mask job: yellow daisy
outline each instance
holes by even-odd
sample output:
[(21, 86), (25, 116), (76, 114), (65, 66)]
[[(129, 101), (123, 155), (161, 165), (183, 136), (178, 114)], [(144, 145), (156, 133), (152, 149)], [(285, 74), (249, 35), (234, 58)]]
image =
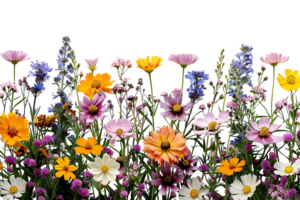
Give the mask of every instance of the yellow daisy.
[(155, 69), (160, 66), (161, 66), (161, 63), (163, 59), (161, 57), (157, 56), (152, 56), (151, 61), (149, 56), (146, 57), (148, 58), (140, 58), (136, 60), (136, 64), (138, 65), (137, 67), (142, 69), (146, 72), (150, 73)]
[(280, 74), (277, 74), (280, 76), (276, 78), (280, 86), (284, 89), (288, 91), (292, 90), (297, 91), (300, 86), (300, 76), (297, 75), (299, 74), (298, 70), (295, 70), (294, 72), (290, 69), (286, 69), (285, 72), (286, 78), (284, 77)]

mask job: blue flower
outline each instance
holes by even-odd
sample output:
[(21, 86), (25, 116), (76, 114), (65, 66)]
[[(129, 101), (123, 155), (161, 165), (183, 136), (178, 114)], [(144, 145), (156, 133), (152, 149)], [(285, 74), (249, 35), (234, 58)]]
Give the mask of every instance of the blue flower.
[(207, 88), (204, 87), (204, 82), (209, 79), (209, 74), (205, 74), (204, 71), (193, 71), (187, 73), (189, 74), (185, 75), (185, 78), (190, 80), (191, 85), (190, 86), (187, 90), (189, 94), (189, 98), (195, 102), (195, 101), (203, 96), (204, 96), (203, 90)]
[(35, 79), (36, 83), (39, 83), (44, 82), (50, 78), (51, 77), (47, 74), (53, 70), (53, 68), (50, 68), (47, 63), (43, 62), (39, 63), (41, 62), (35, 61), (37, 62), (31, 62), (31, 65), (32, 71), (30, 71), (28, 77), (30, 76), (34, 76), (37, 78)]
[(64, 67), (65, 64), (61, 62), (62, 58), (63, 57), (58, 56), (58, 61), (57, 59), (58, 64), (60, 67)]
[(240, 135), (238, 135), (236, 139), (235, 137), (235, 139), (230, 141), (230, 143), (231, 145), (235, 145), (241, 143), (243, 141), (243, 137)]

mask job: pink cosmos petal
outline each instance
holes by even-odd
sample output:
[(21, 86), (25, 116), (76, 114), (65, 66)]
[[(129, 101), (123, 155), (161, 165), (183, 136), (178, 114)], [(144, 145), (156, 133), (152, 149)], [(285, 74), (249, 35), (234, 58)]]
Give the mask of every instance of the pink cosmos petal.
[(194, 125), (201, 128), (205, 128), (209, 126), (208, 125), (207, 120), (206, 122), (203, 118), (199, 118), (195, 121)]
[(198, 60), (198, 56), (194, 54), (180, 54), (176, 55), (172, 54), (170, 55), (168, 60), (171, 61), (172, 61), (180, 65), (182, 65), (186, 66), (194, 63)]
[(187, 110), (191, 108), (194, 104), (193, 101), (189, 101), (187, 104), (182, 107), (183, 110)]
[(180, 94), (179, 93), (175, 93), (174, 98), (174, 100), (175, 106), (176, 104), (181, 105), (181, 102), (182, 98)]
[[(246, 136), (248, 140), (252, 141), (259, 137), (259, 134), (248, 134), (244, 135)], [(247, 133), (249, 133), (248, 131)]]
[(270, 131), (268, 132), (273, 132), (277, 130), (281, 127), (281, 125), (271, 124), (268, 130)]
[[(189, 175), (192, 175), (193, 173), (190, 169), (186, 169), (186, 173)], [(198, 170), (198, 167), (197, 168)]]
[(209, 131), (208, 130), (204, 130), (198, 131), (194, 130), (194, 133), (198, 135), (203, 135), (208, 133)]
[(269, 128), (270, 124), (270, 122), (269, 118), (265, 117), (264, 117), (260, 119), (259, 124), (260, 129), (264, 127)]
[(179, 190), (179, 188), (177, 186), (173, 185), (171, 186), (169, 186), (172, 191), (174, 192), (178, 192)]
[(163, 184), (162, 180), (151, 180), (151, 185), (156, 186), (162, 185)]
[(172, 109), (172, 107), (168, 105), (164, 102), (160, 101), (160, 106), (164, 109), (169, 110), (167, 109)]
[(89, 66), (90, 67), (96, 67), (98, 61), (98, 57), (97, 59), (85, 59), (85, 60)]
[(214, 135), (218, 133), (220, 131), (211, 132), (213, 131), (208, 131), (207, 135)]
[(217, 122), (219, 123), (223, 123), (226, 122), (229, 116), (229, 113), (225, 111), (223, 111), (219, 113)]
[(90, 99), (86, 96), (84, 96), (83, 99), (83, 103), (88, 106), (92, 105)]
[(279, 55), (276, 53), (272, 53), (268, 54), (265, 58), (262, 57), (260, 58), (262, 62), (263, 62), (270, 65), (275, 66), (278, 64), (283, 63), (284, 63), (289, 60), (289, 57), (287, 56), (282, 57), (282, 54), (279, 54)]
[(189, 169), (194, 170), (196, 170), (200, 167), (196, 166), (190, 166)]
[(194, 158), (189, 160), (190, 164), (193, 164), (199, 160), (199, 158)]
[(1, 54), (0, 54), (5, 60), (14, 64), (13, 62), (17, 62), (15, 63), (21, 62), (25, 60), (31, 59), (30, 58), (26, 58), (28, 54), (22, 51), (16, 51), (10, 50), (5, 52)]
[(162, 179), (163, 178), (159, 173), (153, 172), (152, 171), (152, 176), (157, 179)]
[(92, 105), (96, 105), (96, 104), (99, 100), (99, 95), (94, 95), (92, 99)]
[[(163, 185), (159, 192), (159, 194), (164, 195), (167, 193), (168, 187), (164, 185)], [(152, 185), (152, 180), (151, 183)]]
[(93, 122), (95, 118), (94, 115), (89, 115), (89, 117), (87, 119), (87, 123), (92, 123)]
[(213, 121), (215, 121), (215, 117), (213, 113), (208, 113), (204, 116), (205, 118), (204, 117), (205, 120), (208, 124)]
[(79, 101), (79, 107), (84, 111), (88, 111), (89, 107), (83, 103), (84, 102)]
[(179, 120), (181, 121), (185, 121), (186, 123), (187, 120), (188, 119), (183, 116), (185, 115), (178, 115)]
[(273, 135), (269, 136), (272, 138), (274, 143), (278, 143), (282, 141), (283, 141), (283, 137)]
[(254, 122), (250, 120), (250, 124), (251, 124), (253, 128), (259, 132), (260, 132), (260, 127)]
[(253, 129), (251, 129), (251, 130), (246, 133), (248, 134), (259, 134), (260, 132)]

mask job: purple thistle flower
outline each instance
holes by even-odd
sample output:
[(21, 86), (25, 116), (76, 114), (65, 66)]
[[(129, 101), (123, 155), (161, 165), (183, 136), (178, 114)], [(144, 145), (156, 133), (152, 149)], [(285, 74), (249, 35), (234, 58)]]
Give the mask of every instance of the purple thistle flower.
[(5, 162), (9, 164), (16, 164), (16, 159), (12, 156), (8, 156), (5, 158)]
[(45, 189), (43, 188), (36, 188), (38, 189), (34, 190), (35, 193), (41, 195), (45, 193)]
[(133, 148), (133, 150), (137, 152), (140, 152), (141, 148), (140, 145), (136, 144), (138, 145), (134, 145)]
[(41, 171), (41, 175), (44, 179), (45, 178), (49, 175), (49, 170), (47, 168), (43, 168)]
[(28, 182), (25, 184), (29, 187), (35, 187), (35, 183), (33, 182)]
[(78, 192), (81, 196), (85, 197), (89, 196), (89, 192), (88, 189), (84, 188), (80, 188), (78, 191)]
[(269, 158), (270, 160), (274, 160), (274, 162), (277, 158), (277, 154), (273, 152), (270, 152), (269, 154)]
[(288, 133), (284, 135), (283, 134), (283, 139), (285, 143), (291, 142), (293, 139), (294, 138), (292, 133)]
[(126, 191), (122, 191), (120, 194), (121, 197), (126, 198), (128, 196), (128, 192)]
[(208, 166), (206, 164), (202, 164), (201, 166), (200, 164), (200, 168), (199, 166), (200, 171), (205, 172), (209, 170)]

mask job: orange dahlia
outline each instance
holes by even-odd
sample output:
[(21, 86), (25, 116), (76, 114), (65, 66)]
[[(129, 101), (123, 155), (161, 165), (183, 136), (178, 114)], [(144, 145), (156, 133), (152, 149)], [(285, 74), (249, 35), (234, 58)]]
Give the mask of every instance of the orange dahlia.
[(100, 153), (103, 148), (103, 146), (101, 145), (96, 145), (97, 141), (96, 142), (96, 138), (92, 137), (90, 138), (88, 138), (88, 140), (83, 139), (85, 138), (80, 138), (77, 140), (77, 144), (81, 147), (75, 147), (74, 149), (76, 153), (81, 153), (87, 155), (90, 153), (94, 154), (95, 155), (100, 154)]
[(179, 132), (179, 133), (175, 134), (173, 127), (169, 126), (162, 126), (164, 127), (160, 128), (159, 133), (152, 131), (151, 132), (151, 136), (147, 136), (144, 141), (144, 147), (143, 151), (148, 154), (146, 155), (153, 160), (154, 160), (158, 162), (160, 166), (165, 162), (169, 163), (173, 165), (180, 160), (177, 158), (182, 158), (186, 155), (188, 155), (189, 151), (188, 147), (186, 145), (186, 139), (184, 139), (183, 134)]
[(108, 93), (112, 93), (112, 89), (108, 87), (112, 85), (114, 81), (110, 81), (111, 77), (110, 75), (106, 73), (101, 74), (97, 74), (95, 77), (92, 73), (88, 73), (85, 78), (86, 79), (81, 81), (79, 86), (78, 87), (78, 91), (81, 92), (82, 92), (91, 99), (94, 95), (96, 93), (100, 93), (100, 89), (101, 90)]
[(224, 173), (224, 174), (229, 176), (233, 175), (234, 172), (240, 172), (243, 168), (243, 167), (245, 164), (245, 160), (241, 160), (240, 164), (239, 162), (238, 164), (239, 160), (238, 158), (231, 158), (229, 163), (227, 160), (225, 160), (221, 162), (221, 166), (217, 169), (219, 173)]
[(14, 113), (9, 113), (8, 116), (6, 114), (2, 114), (0, 118), (0, 134), (2, 137), (2, 141), (6, 143), (8, 146), (12, 146), (17, 142), (30, 140), (30, 136), (29, 131), (27, 127), (29, 124), (28, 120), (24, 119), (22, 116), (18, 116)]

